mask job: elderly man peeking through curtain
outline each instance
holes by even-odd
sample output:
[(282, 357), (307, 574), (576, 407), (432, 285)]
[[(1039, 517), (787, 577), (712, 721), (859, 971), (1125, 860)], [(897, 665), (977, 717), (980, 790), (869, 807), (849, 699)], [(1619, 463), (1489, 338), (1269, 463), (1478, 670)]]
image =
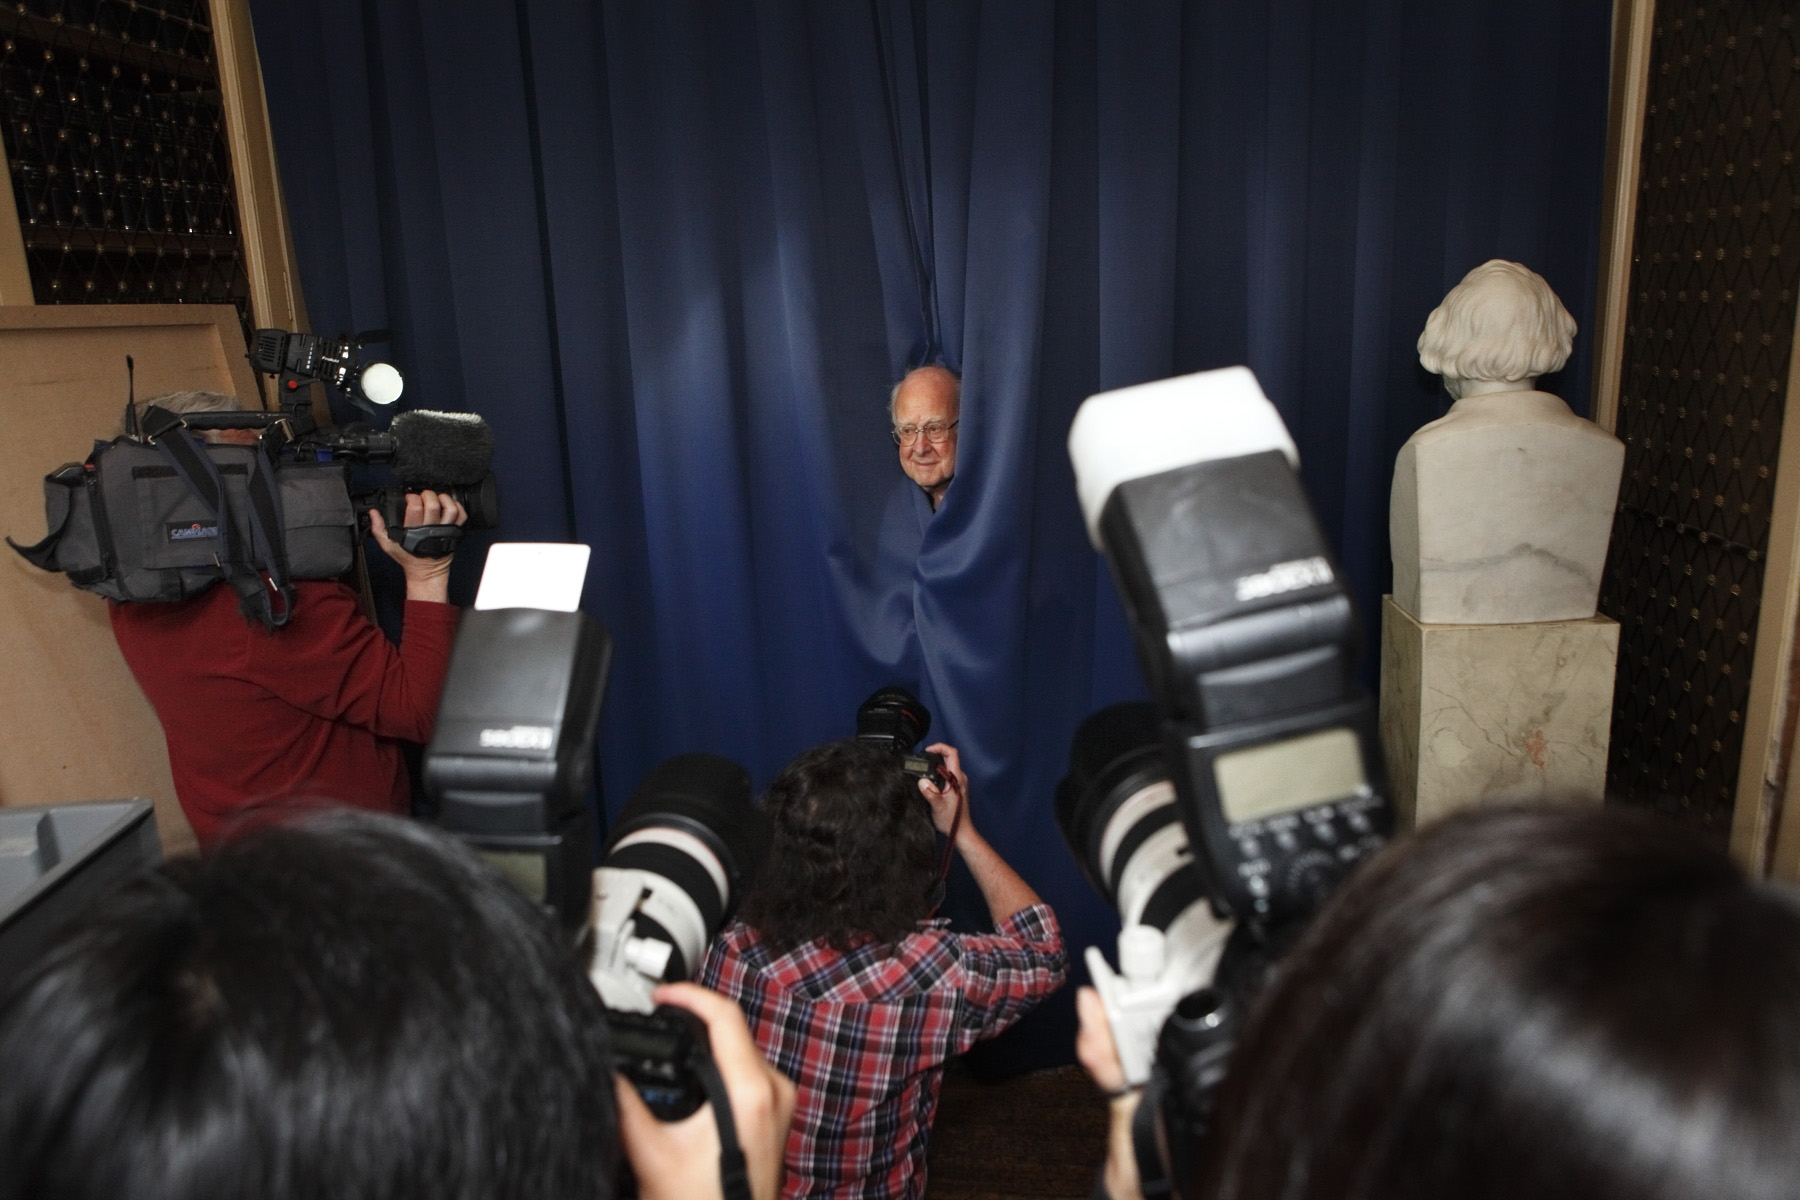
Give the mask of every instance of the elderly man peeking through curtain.
[(933, 512), (938, 508), (954, 476), (956, 465), (957, 435), (960, 413), (960, 377), (942, 365), (927, 365), (911, 369), (891, 391), (889, 407), (893, 438), (898, 447), (901, 468), (925, 493)]

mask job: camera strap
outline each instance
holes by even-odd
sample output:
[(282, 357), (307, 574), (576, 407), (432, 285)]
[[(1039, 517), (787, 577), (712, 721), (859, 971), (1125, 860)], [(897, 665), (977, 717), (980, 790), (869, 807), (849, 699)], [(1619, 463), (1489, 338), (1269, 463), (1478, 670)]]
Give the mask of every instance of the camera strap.
[(268, 443), (260, 440), (254, 445), (250, 473), (247, 482), (247, 494), (250, 501), (249, 523), (251, 528), (253, 559), (268, 572), (271, 588), (287, 602), (292, 601), (284, 531), (285, 527), (275, 466)]
[(957, 788), (958, 804), (950, 830), (946, 833), (946, 843), (940, 854), (940, 860), (938, 866), (938, 876), (940, 881), (947, 881), (953, 859), (956, 839), (967, 805), (967, 795)]
[(946, 899), (948, 877), (953, 863), (956, 840), (967, 804), (967, 795), (958, 789), (958, 806), (938, 859), (936, 877), (928, 893), (929, 907), (927, 918), (934, 917)]
[(710, 1053), (703, 1052), (694, 1055), (692, 1067), (704, 1087), (714, 1114), (720, 1138), (720, 1175), (724, 1200), (752, 1200), (752, 1193), (748, 1177), (746, 1161), (736, 1130), (728, 1093), (721, 1074)]
[(1153, 1078), (1143, 1091), (1131, 1121), (1131, 1136), (1140, 1182), (1140, 1191), (1145, 1200), (1164, 1200), (1175, 1193), (1158, 1135), (1157, 1119), (1163, 1103), (1165, 1082)]

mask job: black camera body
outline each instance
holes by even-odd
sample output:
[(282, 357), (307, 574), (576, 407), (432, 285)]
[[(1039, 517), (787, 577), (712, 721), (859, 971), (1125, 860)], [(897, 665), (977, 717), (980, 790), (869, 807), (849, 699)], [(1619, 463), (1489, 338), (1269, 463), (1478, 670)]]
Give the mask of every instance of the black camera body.
[(942, 773), (943, 757), (940, 753), (914, 750), (930, 730), (931, 716), (929, 710), (904, 687), (888, 686), (879, 689), (864, 701), (857, 711), (857, 739), (886, 745), (900, 756), (902, 770), (909, 776), (926, 780), (940, 790), (946, 786), (946, 780)]
[[(941, 792), (949, 782), (942, 769), (944, 762), (942, 754), (915, 749), (931, 728), (930, 711), (903, 686), (886, 686), (871, 694), (857, 710), (857, 739), (883, 746), (899, 757), (901, 769), (908, 777), (925, 780)], [(936, 877), (927, 894), (928, 912), (935, 913), (944, 903), (954, 847), (954, 827), (950, 838), (945, 840), (940, 851)], [(921, 794), (920, 801), (929, 814), (929, 806)]]
[(911, 777), (925, 780), (941, 791), (946, 785), (946, 778), (942, 775), (943, 756), (935, 752), (913, 752), (903, 756), (901, 762), (902, 771)]
[(609, 1009), (607, 1019), (615, 1057), (615, 1068), (631, 1082), (654, 1115), (664, 1121), (678, 1121), (697, 1111), (708, 1099), (702, 1077), (703, 1065), (710, 1060), (710, 1042), (704, 1022), (686, 1010), (662, 1004), (649, 1013)]
[(497, 489), (494, 476), (490, 473), (474, 484), (450, 484), (432, 489), (457, 501), (465, 510), (468, 518), (463, 526), (439, 525), (404, 527), (406, 496), (416, 489), (403, 486), (378, 488), (353, 494), (351, 498), (359, 517), (359, 527), (365, 535), (370, 528), (367, 513), (372, 509), (381, 513), (389, 532), (405, 551), (416, 556), (434, 558), (450, 556), (460, 543), (464, 528), (483, 529), (496, 527), (499, 519)]

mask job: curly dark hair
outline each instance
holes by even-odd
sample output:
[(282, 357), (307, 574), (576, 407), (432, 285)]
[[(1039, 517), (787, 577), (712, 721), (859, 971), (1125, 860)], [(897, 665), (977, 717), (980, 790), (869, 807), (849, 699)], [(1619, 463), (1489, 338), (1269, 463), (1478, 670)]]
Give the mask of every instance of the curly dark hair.
[(818, 939), (841, 951), (871, 942), (892, 943), (909, 934), (929, 911), (929, 894), (936, 877), (934, 833), (927, 806), (913, 778), (903, 772), (899, 758), (885, 745), (847, 740), (812, 748), (794, 759), (770, 784), (763, 803), (775, 829), (769, 858), (745, 899), (739, 916), (777, 954)]

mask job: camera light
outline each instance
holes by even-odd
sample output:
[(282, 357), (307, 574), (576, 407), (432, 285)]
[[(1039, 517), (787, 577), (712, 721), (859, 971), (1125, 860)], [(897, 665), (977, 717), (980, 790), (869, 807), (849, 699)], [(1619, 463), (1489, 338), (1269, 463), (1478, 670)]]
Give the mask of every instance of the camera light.
[(365, 368), (359, 378), (358, 385), (362, 395), (375, 404), (386, 406), (395, 403), (402, 393), (404, 384), (401, 373), (391, 365), (383, 362), (374, 362)]

